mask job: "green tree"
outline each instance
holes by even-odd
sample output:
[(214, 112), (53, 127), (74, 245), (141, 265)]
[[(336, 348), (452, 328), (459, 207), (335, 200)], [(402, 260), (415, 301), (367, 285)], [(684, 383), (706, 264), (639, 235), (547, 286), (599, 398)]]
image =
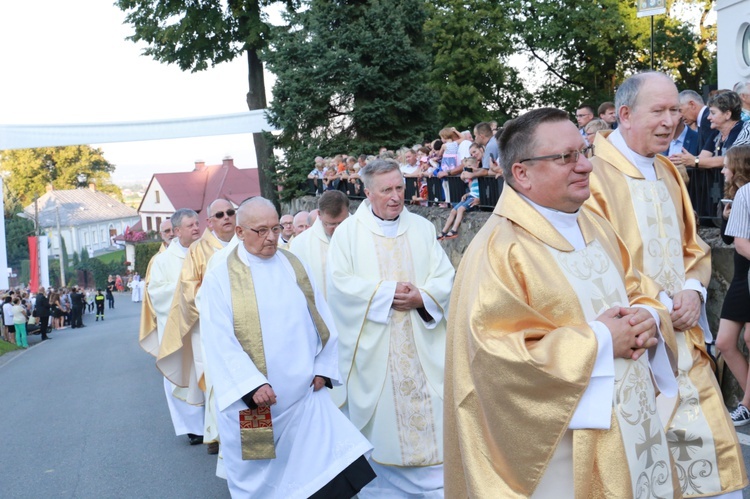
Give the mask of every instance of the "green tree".
[(421, 142), (427, 132), (434, 133), (437, 127), (434, 110), (435, 98), (427, 85), (430, 56), (422, 34), (426, 13), (424, 0), (311, 0), (304, 9), (288, 13), (285, 18), (288, 24), (275, 30), (269, 49), (263, 54), (269, 69), (277, 75), (268, 119), (282, 131), (275, 142), (285, 155), (280, 162), (284, 169), (285, 197), (293, 196), (298, 182), (311, 169), (315, 155), (331, 155), (344, 152), (354, 154), (376, 152), (381, 145), (392, 148)]
[(116, 168), (105, 159), (101, 150), (84, 145), (79, 146), (53, 147), (0, 151), (0, 172), (8, 173), (6, 180), (10, 195), (14, 199), (22, 206), (26, 206), (33, 202), (34, 198), (44, 194), (48, 184), (59, 190), (73, 189), (78, 186), (77, 175), (81, 173), (87, 175), (87, 182), (97, 183), (97, 189), (121, 199), (121, 193), (118, 187), (111, 183), (110, 175)]
[[(263, 66), (259, 54), (268, 42), (269, 26), (261, 9), (277, 2), (273, 0), (208, 0), (199, 2), (183, 0), (166, 1), (158, 0), (117, 0), (114, 4), (127, 13), (126, 21), (134, 27), (136, 33), (128, 38), (134, 42), (145, 42), (147, 46), (143, 53), (162, 63), (176, 64), (184, 71), (198, 72), (245, 54), (248, 65), (248, 91), (246, 100), (249, 110), (263, 109), (267, 107)], [(265, 135), (258, 133), (253, 136), (256, 153), (262, 196), (277, 201), (277, 190), (272, 180), (271, 150)], [(290, 7), (295, 0), (286, 0)]]
[(504, 121), (513, 117), (522, 109), (528, 108), (531, 102), (531, 96), (525, 89), (516, 69), (507, 64), (507, 59), (516, 50), (508, 33), (512, 32), (513, 24), (503, 4), (489, 0), (478, 0), (469, 4), (460, 0), (439, 0), (428, 4), (429, 17), (425, 24), (425, 35), (432, 45), (432, 67), (429, 79), (430, 87), (438, 94), (437, 111), (442, 124), (455, 126), (461, 129), (471, 129), (477, 122), (495, 120)]
[[(648, 69), (650, 61), (650, 18), (637, 18), (635, 4), (630, 0), (601, 0), (595, 3), (585, 0), (555, 0), (540, 2), (525, 0), (513, 0), (507, 4), (509, 14), (514, 20), (513, 39), (518, 49), (543, 67), (544, 72), (534, 96), (541, 102), (570, 109), (585, 101), (594, 105), (605, 100), (613, 100), (615, 90), (621, 81), (632, 73)], [(655, 18), (655, 69), (665, 71), (675, 78), (679, 86), (697, 87), (697, 82), (708, 80), (711, 60), (707, 47), (713, 34), (707, 27), (698, 36), (691, 25), (668, 15), (660, 15)], [(708, 0), (699, 0), (701, 5), (711, 4)], [(705, 14), (700, 22), (705, 25)], [(668, 1), (668, 9), (674, 2)]]

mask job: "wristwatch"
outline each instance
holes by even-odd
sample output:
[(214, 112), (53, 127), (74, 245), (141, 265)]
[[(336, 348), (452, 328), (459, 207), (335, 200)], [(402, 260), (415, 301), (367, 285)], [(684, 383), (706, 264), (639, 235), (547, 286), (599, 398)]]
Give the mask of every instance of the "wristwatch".
[(695, 167), (699, 167), (699, 159), (696, 155), (694, 162), (694, 165)]

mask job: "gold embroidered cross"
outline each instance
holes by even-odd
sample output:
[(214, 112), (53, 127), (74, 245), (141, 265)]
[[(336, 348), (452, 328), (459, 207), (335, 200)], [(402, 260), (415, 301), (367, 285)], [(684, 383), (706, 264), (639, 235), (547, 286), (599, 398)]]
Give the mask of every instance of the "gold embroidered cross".
[(701, 437), (696, 437), (688, 436), (685, 429), (678, 430), (675, 430), (667, 437), (673, 449), (678, 449), (679, 453), (677, 457), (677, 461), (688, 461), (691, 459), (690, 452), (690, 448), (699, 448), (703, 447), (703, 441)]
[(646, 419), (642, 424), (645, 434), (645, 438), (643, 442), (636, 444), (637, 457), (640, 459), (641, 455), (645, 452), (647, 456), (646, 468), (650, 468), (653, 464), (652, 452), (654, 451), (654, 447), (662, 443), (661, 435), (658, 430), (651, 436), (651, 419)]
[(602, 277), (592, 280), (592, 284), (596, 287), (596, 294), (591, 299), (592, 306), (595, 311), (598, 312), (609, 308), (619, 301), (620, 296), (616, 289), (612, 289), (608, 292), (604, 280)]

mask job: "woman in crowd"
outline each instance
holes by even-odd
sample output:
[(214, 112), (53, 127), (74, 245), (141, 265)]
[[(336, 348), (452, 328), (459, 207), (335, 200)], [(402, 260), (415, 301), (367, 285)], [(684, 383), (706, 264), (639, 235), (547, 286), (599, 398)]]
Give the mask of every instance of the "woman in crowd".
[(50, 303), (47, 297), (45, 289), (43, 287), (39, 289), (36, 297), (35, 308), (35, 313), (39, 320), (40, 332), (42, 341), (49, 339), (47, 335), (51, 312)]
[(15, 329), (15, 335), (16, 345), (24, 348), (28, 348), (26, 328), (26, 324), (28, 320), (28, 315), (26, 309), (22, 304), (20, 299), (17, 295), (13, 300), (13, 305), (12, 309)]
[(118, 292), (122, 293), (124, 290), (124, 286), (123, 281), (120, 275), (116, 275), (115, 281), (115, 285)]
[(735, 144), (739, 145), (750, 143), (750, 122), (741, 122), (741, 113), (742, 105), (738, 93), (727, 91), (715, 95), (708, 101), (709, 115), (708, 119), (711, 123), (711, 128), (719, 131), (714, 140), (706, 143), (697, 157), (689, 153), (677, 154), (672, 156), (673, 161), (677, 166), (708, 168), (718, 168), (724, 165), (723, 157)]
[(722, 236), (727, 244), (735, 243), (734, 262), (734, 275), (723, 304), (716, 344), (730, 369), (744, 391), (742, 402), (731, 414), (735, 427), (750, 423), (750, 394), (748, 361), (737, 345), (739, 335), (743, 327), (745, 328), (744, 338), (746, 343), (750, 345), (750, 291), (748, 287), (748, 274), (750, 264), (750, 145), (735, 147), (729, 150), (725, 158), (725, 165), (722, 171), (725, 177), (725, 197), (734, 201), (725, 205), (723, 213)]
[(63, 325), (64, 311), (64, 307), (61, 302), (60, 298), (60, 294), (54, 291), (50, 292), (49, 300), (51, 312), (53, 329), (56, 330), (62, 329)]
[(15, 343), (15, 329), (12, 311), (12, 300), (11, 296), (7, 295), (3, 299), (2, 309), (3, 321), (3, 336), (5, 340), (11, 343)]

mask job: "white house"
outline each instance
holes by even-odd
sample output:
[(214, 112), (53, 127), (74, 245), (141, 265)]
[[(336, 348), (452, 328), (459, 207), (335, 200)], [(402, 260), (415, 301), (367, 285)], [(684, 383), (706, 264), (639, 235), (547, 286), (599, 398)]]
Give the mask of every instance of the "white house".
[(134, 226), (140, 219), (136, 210), (97, 190), (92, 183), (88, 188), (82, 188), (71, 190), (55, 190), (48, 186), (46, 193), (37, 200), (36, 207), (34, 203), (26, 206), (20, 215), (33, 221), (38, 220), (40, 233), (48, 236), (50, 243), (50, 255), (60, 256), (60, 234), (64, 240), (69, 257), (85, 248), (91, 256), (114, 246), (114, 237), (125, 232), (125, 228)]
[(750, 0), (717, 0), (716, 4), (717, 18), (717, 46), (718, 68), (718, 89), (732, 89), (737, 82), (750, 80)]

